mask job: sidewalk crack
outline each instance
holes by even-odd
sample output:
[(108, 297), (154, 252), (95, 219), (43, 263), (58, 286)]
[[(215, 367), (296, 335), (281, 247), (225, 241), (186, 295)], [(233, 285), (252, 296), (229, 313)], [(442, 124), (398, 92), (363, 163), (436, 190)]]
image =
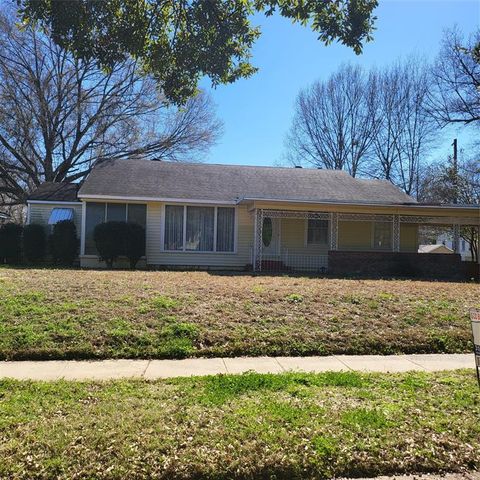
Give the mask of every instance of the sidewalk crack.
[(225, 368), (226, 374), (229, 374), (230, 373), (228, 369), (227, 365), (225, 361), (225, 358), (222, 357), (221, 359), (223, 364)]
[(338, 356), (335, 356), (334, 354), (333, 358), (337, 359), (337, 360), (345, 366), (346, 366), (348, 370), (353, 371), (357, 371), (357, 370), (351, 367), (346, 363)]
[(150, 365), (151, 361), (151, 359), (149, 359), (148, 361), (147, 359), (147, 364), (144, 370), (141, 375), (141, 378), (145, 378), (145, 375), (147, 370)]
[(278, 357), (273, 357), (275, 361), (279, 366), (282, 372), (286, 372), (286, 370), (281, 364), (277, 358)]

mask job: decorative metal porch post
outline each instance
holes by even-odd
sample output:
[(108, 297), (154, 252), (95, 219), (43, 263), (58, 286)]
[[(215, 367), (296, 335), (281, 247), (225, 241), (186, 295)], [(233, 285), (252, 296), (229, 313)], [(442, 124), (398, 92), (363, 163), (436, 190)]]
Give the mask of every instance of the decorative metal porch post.
[(263, 238), (263, 221), (264, 217), (263, 213), (263, 209), (255, 209), (255, 221), (254, 244), (254, 255), (253, 268), (255, 272), (260, 272), (262, 269)]
[(392, 247), (394, 252), (399, 252), (400, 250), (400, 216), (398, 215), (393, 215), (393, 243)]
[(334, 212), (333, 212), (331, 213), (330, 214), (330, 250), (337, 250), (338, 248), (338, 213)]

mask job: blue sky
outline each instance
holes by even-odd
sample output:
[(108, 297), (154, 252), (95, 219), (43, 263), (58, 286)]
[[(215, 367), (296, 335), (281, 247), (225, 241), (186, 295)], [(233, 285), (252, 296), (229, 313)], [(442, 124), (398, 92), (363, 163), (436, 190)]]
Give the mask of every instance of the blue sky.
[[(254, 23), (262, 27), (262, 35), (253, 50), (252, 63), (261, 69), (255, 76), (232, 84), (211, 89), (207, 80), (201, 86), (210, 92), (217, 106), (217, 114), (224, 123), (224, 134), (205, 160), (214, 163), (273, 165), (284, 163), (284, 140), (291, 123), (295, 98), (300, 89), (319, 79), (325, 79), (343, 63), (348, 62), (358, 63), (366, 67), (387, 65), (398, 58), (405, 57), (412, 53), (432, 60), (436, 56), (443, 30), (458, 25), (465, 34), (472, 33), (480, 24), (480, 0), (380, 0), (380, 4), (375, 13), (378, 18), (373, 42), (366, 44), (362, 55), (357, 56), (346, 47), (336, 44), (325, 47), (309, 29), (296, 25), (292, 25), (289, 21), (277, 16), (266, 19), (259, 15), (254, 18)], [(467, 146), (472, 137), (471, 133), (461, 126), (447, 131), (442, 131), (441, 137), (429, 156), (432, 161), (449, 152), (453, 137), (458, 136), (460, 149)]]

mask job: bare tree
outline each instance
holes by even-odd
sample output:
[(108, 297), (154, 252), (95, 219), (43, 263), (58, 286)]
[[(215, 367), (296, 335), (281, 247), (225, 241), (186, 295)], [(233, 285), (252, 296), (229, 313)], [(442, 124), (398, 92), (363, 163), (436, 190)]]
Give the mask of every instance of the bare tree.
[(418, 189), (419, 173), (423, 167), (422, 160), (435, 138), (438, 128), (427, 110), (426, 100), (428, 89), (428, 71), (422, 60), (415, 57), (411, 57), (403, 62), (398, 62), (392, 66), (378, 73), (376, 96), (377, 114), (379, 122), (373, 142), (374, 156), (372, 168), (373, 172), (381, 172), (379, 177), (389, 180), (404, 190), (408, 194), (415, 195)]
[(431, 86), (429, 98), (430, 112), (442, 125), (453, 123), (468, 124), (478, 124), (480, 120), (480, 30), (478, 30), (466, 40), (457, 28), (445, 32), (440, 52), (435, 63), (431, 76)]
[[(448, 162), (442, 161), (434, 163), (425, 170), (421, 184), (420, 193), (420, 200), (427, 202), (456, 203), (471, 205), (476, 205), (480, 204), (480, 161), (478, 157), (466, 158), (461, 155), (458, 165), (457, 172), (454, 168), (451, 158), (449, 158)], [(472, 259), (478, 262), (479, 248), (479, 229), (475, 227), (462, 227), (460, 231), (461, 237), (468, 242)]]
[(177, 109), (170, 107), (151, 78), (136, 74), (136, 65), (130, 61), (115, 64), (108, 72), (100, 70), (94, 62), (75, 59), (72, 55), (53, 43), (49, 36), (29, 27), (20, 31), (15, 24), (15, 14), (8, 13), (0, 15), (0, 173), (1, 177), (0, 192), (4, 205), (22, 204), (29, 191), (44, 181), (61, 182), (81, 181), (96, 162), (111, 158), (120, 158), (140, 155), (146, 158), (156, 157), (171, 160), (185, 160), (199, 157), (215, 142), (221, 130), (221, 125), (214, 116), (212, 103), (208, 96), (200, 94), (188, 101), (184, 107)]
[(360, 67), (347, 65), (342, 67), (325, 82), (316, 82), (311, 87), (301, 91), (297, 98), (293, 123), (287, 141), (290, 159), (294, 162), (304, 162), (320, 168), (333, 169), (345, 169), (353, 176), (361, 175), (367, 167), (368, 154), (377, 128), (377, 120), (373, 95), (376, 87), (374, 75), (366, 75)]

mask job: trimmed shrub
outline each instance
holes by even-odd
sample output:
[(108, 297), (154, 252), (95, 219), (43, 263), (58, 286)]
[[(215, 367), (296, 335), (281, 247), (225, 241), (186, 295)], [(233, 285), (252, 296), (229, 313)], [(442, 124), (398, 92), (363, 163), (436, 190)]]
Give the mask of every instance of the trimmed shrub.
[(145, 230), (142, 226), (138, 224), (133, 222), (129, 222), (126, 226), (125, 250), (125, 254), (129, 260), (131, 269), (135, 269), (136, 266), (141, 257), (145, 254), (145, 243), (146, 239), (145, 234)]
[(101, 261), (105, 261), (108, 268), (112, 268), (115, 260), (120, 256), (125, 254), (125, 243), (127, 226), (126, 222), (120, 221), (110, 221), (96, 225), (94, 231), (94, 241)]
[(28, 262), (36, 263), (44, 259), (46, 252), (46, 236), (44, 226), (37, 224), (25, 225), (23, 232), (23, 250), (24, 256)]
[(0, 227), (0, 263), (15, 264), (20, 263), (22, 254), (21, 247), (22, 247), (21, 242), (23, 226), (12, 223), (8, 223)]
[(70, 220), (64, 220), (58, 222), (54, 225), (53, 232), (50, 236), (49, 240), (51, 253), (54, 261), (57, 263), (68, 266), (72, 265), (78, 254), (79, 242), (77, 236), (75, 224)]

